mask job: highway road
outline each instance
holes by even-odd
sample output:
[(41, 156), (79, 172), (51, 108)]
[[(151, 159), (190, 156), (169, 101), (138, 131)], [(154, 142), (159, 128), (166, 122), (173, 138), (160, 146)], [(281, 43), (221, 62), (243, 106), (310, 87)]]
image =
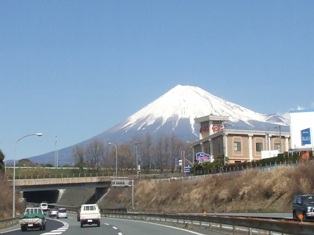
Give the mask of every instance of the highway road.
[(124, 220), (102, 217), (101, 223), (100, 227), (92, 225), (86, 225), (81, 229), (80, 224), (76, 219), (76, 214), (70, 213), (68, 219), (56, 220), (58, 219), (48, 219), (45, 231), (33, 230), (29, 230), (25, 232), (21, 231), (18, 225), (4, 230), (0, 230), (0, 234), (13, 235), (19, 235), (23, 234), (36, 235), (42, 234), (47, 235), (84, 235), (88, 234), (97, 235), (139, 235), (137, 234), (146, 235), (163, 235), (167, 234), (176, 235), (205, 235), (217, 235), (217, 233), (213, 232), (206, 231), (206, 233), (200, 233), (195, 231), (191, 231), (178, 227), (173, 227), (166, 225), (152, 223), (140, 221)]

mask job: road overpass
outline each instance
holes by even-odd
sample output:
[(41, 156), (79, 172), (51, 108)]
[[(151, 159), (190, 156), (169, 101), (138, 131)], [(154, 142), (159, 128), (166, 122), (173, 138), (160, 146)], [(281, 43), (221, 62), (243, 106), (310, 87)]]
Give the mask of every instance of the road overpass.
[(48, 178), (26, 179), (16, 179), (15, 182), (16, 187), (21, 191), (37, 191), (48, 190), (65, 189), (82, 187), (87, 188), (85, 187), (94, 188), (107, 188), (111, 186), (112, 178), (105, 176), (98, 176), (96, 177), (77, 177), (55, 178)]
[(111, 185), (113, 179), (107, 176), (100, 176), (92, 177), (85, 176), (87, 177), (77, 177), (55, 178), (17, 179), (15, 181), (16, 189), (20, 192), (21, 198), (25, 198), (29, 202), (35, 202), (39, 203), (42, 201), (47, 201), (50, 203), (57, 203), (60, 198), (60, 191), (68, 189), (81, 188), (95, 188), (95, 193), (94, 197), (96, 202), (106, 192)]

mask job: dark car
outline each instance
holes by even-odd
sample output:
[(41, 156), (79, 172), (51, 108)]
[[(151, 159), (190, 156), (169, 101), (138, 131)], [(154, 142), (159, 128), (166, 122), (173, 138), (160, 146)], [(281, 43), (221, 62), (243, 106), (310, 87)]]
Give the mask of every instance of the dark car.
[(296, 195), (293, 200), (293, 219), (297, 220), (299, 219), (301, 220), (314, 219), (314, 194), (305, 194), (303, 195)]

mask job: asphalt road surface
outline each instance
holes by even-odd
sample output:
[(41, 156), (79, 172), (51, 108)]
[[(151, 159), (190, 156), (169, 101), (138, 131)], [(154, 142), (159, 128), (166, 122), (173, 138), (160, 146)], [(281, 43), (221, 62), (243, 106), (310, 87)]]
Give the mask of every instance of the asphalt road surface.
[(76, 214), (69, 213), (69, 218), (60, 220), (54, 219), (47, 219), (46, 230), (40, 231), (37, 229), (29, 230), (22, 232), (20, 229), (19, 225), (14, 226), (9, 228), (0, 230), (0, 234), (13, 235), (37, 235), (41, 234), (48, 235), (84, 235), (88, 234), (95, 235), (140, 235), (169, 235), (167, 234), (176, 235), (204, 235), (202, 234), (211, 235), (217, 235), (218, 233), (206, 231), (202, 232), (196, 231), (192, 231), (185, 229), (181, 227), (174, 227), (167, 225), (140, 221), (124, 220), (102, 217), (100, 228), (95, 225), (86, 225), (81, 229), (80, 224), (76, 219)]

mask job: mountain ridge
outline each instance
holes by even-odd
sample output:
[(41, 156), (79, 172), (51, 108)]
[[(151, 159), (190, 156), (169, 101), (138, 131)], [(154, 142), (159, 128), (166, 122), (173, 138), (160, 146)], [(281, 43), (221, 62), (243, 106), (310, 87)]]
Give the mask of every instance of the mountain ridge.
[[(91, 138), (69, 147), (59, 150), (60, 164), (73, 164), (72, 153), (72, 149), (77, 145), (85, 146), (91, 141), (95, 139), (105, 142), (111, 142), (122, 143), (149, 133), (154, 139), (164, 135), (174, 134), (183, 140), (190, 141), (197, 140), (199, 136), (199, 124), (195, 123), (194, 118), (210, 115), (229, 116), (229, 120), (226, 124), (226, 128), (230, 129), (271, 131), (275, 129), (277, 125), (282, 125), (281, 131), (289, 131), (289, 120), (279, 115), (273, 114), (269, 115), (258, 113), (234, 103), (215, 96), (200, 88), (195, 86), (184, 85), (178, 85), (130, 116), (123, 121), (103, 132)], [(51, 152), (43, 155), (28, 158), (32, 161), (43, 163), (54, 163), (55, 152)]]

